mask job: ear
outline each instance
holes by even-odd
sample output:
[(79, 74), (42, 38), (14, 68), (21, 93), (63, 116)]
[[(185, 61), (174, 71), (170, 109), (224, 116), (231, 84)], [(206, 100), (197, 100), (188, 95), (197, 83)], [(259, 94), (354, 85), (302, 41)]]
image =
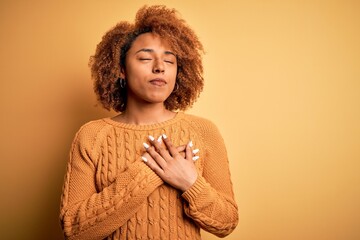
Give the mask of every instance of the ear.
[(124, 68), (121, 67), (120, 72), (120, 73), (119, 77), (123, 79), (126, 79), (126, 76)]

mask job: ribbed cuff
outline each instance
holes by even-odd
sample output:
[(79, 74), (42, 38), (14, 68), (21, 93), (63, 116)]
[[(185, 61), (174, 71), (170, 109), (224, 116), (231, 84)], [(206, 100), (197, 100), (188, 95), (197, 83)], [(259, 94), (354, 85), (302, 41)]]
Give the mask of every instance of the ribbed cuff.
[(186, 191), (182, 194), (182, 197), (189, 202), (195, 201), (197, 197), (203, 190), (206, 186), (207, 184), (205, 180), (202, 176), (198, 176), (198, 177), (194, 184)]

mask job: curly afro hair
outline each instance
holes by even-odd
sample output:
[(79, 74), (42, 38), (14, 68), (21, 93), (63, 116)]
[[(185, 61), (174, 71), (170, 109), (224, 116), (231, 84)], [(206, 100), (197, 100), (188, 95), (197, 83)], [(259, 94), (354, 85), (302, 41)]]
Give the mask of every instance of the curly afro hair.
[(168, 97), (164, 103), (167, 110), (184, 110), (192, 106), (203, 89), (203, 77), (202, 54), (204, 53), (203, 46), (194, 32), (185, 22), (183, 19), (179, 18), (175, 9), (169, 9), (164, 6), (157, 6), (144, 6), (138, 10), (134, 24), (124, 21), (119, 23), (104, 35), (101, 41), (97, 46), (95, 55), (90, 57), (89, 65), (91, 69), (91, 74), (94, 81), (94, 90), (102, 106), (108, 110), (112, 109), (118, 112), (122, 112), (126, 109), (127, 89), (120, 87), (119, 78), (121, 69), (125, 69), (125, 57), (133, 42), (140, 34), (149, 32), (154, 33), (167, 40), (176, 56), (178, 67), (176, 83), (178, 84), (178, 88)]

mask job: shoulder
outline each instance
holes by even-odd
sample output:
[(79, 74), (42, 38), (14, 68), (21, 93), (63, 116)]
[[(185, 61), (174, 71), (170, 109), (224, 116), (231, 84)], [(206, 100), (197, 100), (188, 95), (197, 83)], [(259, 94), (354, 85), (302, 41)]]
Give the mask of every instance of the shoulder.
[(216, 125), (210, 120), (205, 118), (190, 114), (184, 113), (183, 114), (183, 119), (189, 123), (190, 124), (196, 126), (200, 128), (209, 129), (213, 129), (211, 128), (217, 129)]
[(197, 131), (203, 135), (215, 134), (218, 135), (220, 134), (218, 129), (217, 127), (211, 120), (201, 117), (190, 114), (184, 113), (184, 121), (186, 121), (193, 127), (197, 129)]
[(102, 139), (109, 131), (112, 127), (103, 120), (105, 119), (99, 119), (97, 120), (90, 121), (82, 125), (76, 133), (75, 135), (74, 142), (84, 146), (91, 147), (93, 147), (95, 143)]
[(221, 152), (226, 155), (226, 149), (224, 140), (217, 126), (211, 121), (205, 118), (196, 116), (189, 114), (184, 114), (184, 120), (189, 122), (189, 124), (197, 136), (198, 135), (202, 140), (203, 146), (204, 146), (207, 152), (215, 152), (219, 153)]

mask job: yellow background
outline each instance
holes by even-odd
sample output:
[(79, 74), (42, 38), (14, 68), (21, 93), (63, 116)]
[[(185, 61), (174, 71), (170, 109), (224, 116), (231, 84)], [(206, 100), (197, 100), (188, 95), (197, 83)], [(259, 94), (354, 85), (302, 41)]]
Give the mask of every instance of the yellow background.
[[(133, 20), (137, 9), (145, 4), (164, 4), (177, 9), (198, 34), (207, 52), (204, 59), (206, 86), (199, 100), (190, 112), (211, 119), (219, 127), (227, 145), (236, 199), (239, 205), (240, 221), (238, 227), (227, 239), (259, 240), (319, 240), (360, 240), (360, 23), (360, 1), (333, 0), (325, 1), (266, 0), (246, 1), (138, 1), (31, 1), (0, 1), (0, 8), (0, 128), (0, 190), (1, 239), (62, 239), (58, 221), (59, 200), (69, 148), (73, 137), (80, 125), (90, 120), (115, 114), (97, 107), (87, 64), (103, 34), (120, 20)], [(205, 240), (217, 239), (209, 234), (203, 234)]]

